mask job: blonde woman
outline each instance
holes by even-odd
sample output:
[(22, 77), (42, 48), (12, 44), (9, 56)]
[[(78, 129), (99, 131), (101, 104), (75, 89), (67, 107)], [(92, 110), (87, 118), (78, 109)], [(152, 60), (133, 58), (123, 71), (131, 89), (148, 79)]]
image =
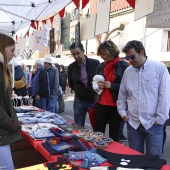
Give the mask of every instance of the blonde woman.
[(20, 130), (21, 128), (17, 118), (16, 114), (12, 105), (11, 96), (11, 88), (12, 80), (10, 71), (8, 67), (8, 62), (13, 58), (15, 49), (15, 41), (10, 37), (6, 35), (0, 33), (0, 95), (0, 145), (0, 169), (7, 170), (13, 170), (14, 168), (12, 157), (11, 155), (10, 144), (22, 139), (21, 135), (20, 134)]

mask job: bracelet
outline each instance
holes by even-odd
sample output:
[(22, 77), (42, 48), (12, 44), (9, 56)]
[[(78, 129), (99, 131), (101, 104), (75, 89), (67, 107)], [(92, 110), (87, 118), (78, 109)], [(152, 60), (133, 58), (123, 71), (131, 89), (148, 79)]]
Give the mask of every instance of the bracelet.
[(106, 142), (102, 141), (96, 141), (95, 143), (94, 141), (94, 146), (95, 148), (106, 149), (108, 145), (107, 144)]
[(103, 137), (99, 140), (106, 142), (107, 144), (111, 144), (113, 141), (114, 140), (108, 137)]

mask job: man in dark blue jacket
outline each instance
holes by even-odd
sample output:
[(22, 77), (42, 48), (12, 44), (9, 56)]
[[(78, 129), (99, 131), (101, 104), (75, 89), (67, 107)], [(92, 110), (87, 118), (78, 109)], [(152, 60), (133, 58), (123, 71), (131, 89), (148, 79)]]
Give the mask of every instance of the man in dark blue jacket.
[(80, 43), (78, 47), (75, 46), (75, 43), (73, 43), (70, 47), (70, 49), (71, 53), (75, 60), (75, 62), (71, 63), (68, 68), (68, 82), (70, 87), (74, 90), (75, 94), (74, 102), (73, 106), (74, 112), (74, 119), (75, 123), (80, 125), (84, 127), (86, 114), (89, 108), (94, 106), (95, 91), (93, 90), (92, 85), (92, 81), (94, 76), (96, 72), (96, 69), (99, 64), (99, 61), (94, 59), (86, 58), (88, 57), (84, 55), (84, 48), (82, 44)]

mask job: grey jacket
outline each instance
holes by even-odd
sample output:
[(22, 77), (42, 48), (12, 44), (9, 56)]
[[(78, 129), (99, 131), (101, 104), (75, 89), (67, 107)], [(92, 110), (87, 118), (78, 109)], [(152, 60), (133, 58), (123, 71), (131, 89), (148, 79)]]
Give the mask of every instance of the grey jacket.
[(3, 74), (3, 65), (0, 61), (0, 146), (10, 144), (22, 139), (22, 138), (20, 134), (21, 127), (18, 121), (18, 119), (16, 115), (15, 111), (12, 104), (11, 97), (11, 91), (9, 87), (5, 92), (5, 88)]

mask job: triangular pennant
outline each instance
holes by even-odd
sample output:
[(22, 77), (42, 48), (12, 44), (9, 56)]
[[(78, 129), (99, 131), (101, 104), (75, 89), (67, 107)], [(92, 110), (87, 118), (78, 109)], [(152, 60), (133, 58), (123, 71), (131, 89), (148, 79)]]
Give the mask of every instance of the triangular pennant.
[(79, 0), (72, 0), (76, 6), (78, 9), (79, 7)]
[(34, 29), (36, 29), (36, 26), (34, 21), (31, 21), (31, 22), (30, 26)]
[(36, 21), (37, 31), (39, 26), (39, 21), (36, 20)]
[(54, 16), (50, 17), (51, 24), (53, 24), (54, 18)]
[(16, 34), (16, 42), (18, 40), (18, 36)]
[(42, 20), (42, 23), (45, 24), (46, 24), (46, 20)]
[(82, 10), (89, 2), (89, 0), (82, 0)]
[(65, 6), (60, 12), (59, 10), (59, 14), (60, 18), (63, 18), (65, 13)]
[(135, 0), (126, 0), (134, 10), (135, 7)]
[(27, 36), (28, 38), (29, 36), (29, 29), (26, 34)]

